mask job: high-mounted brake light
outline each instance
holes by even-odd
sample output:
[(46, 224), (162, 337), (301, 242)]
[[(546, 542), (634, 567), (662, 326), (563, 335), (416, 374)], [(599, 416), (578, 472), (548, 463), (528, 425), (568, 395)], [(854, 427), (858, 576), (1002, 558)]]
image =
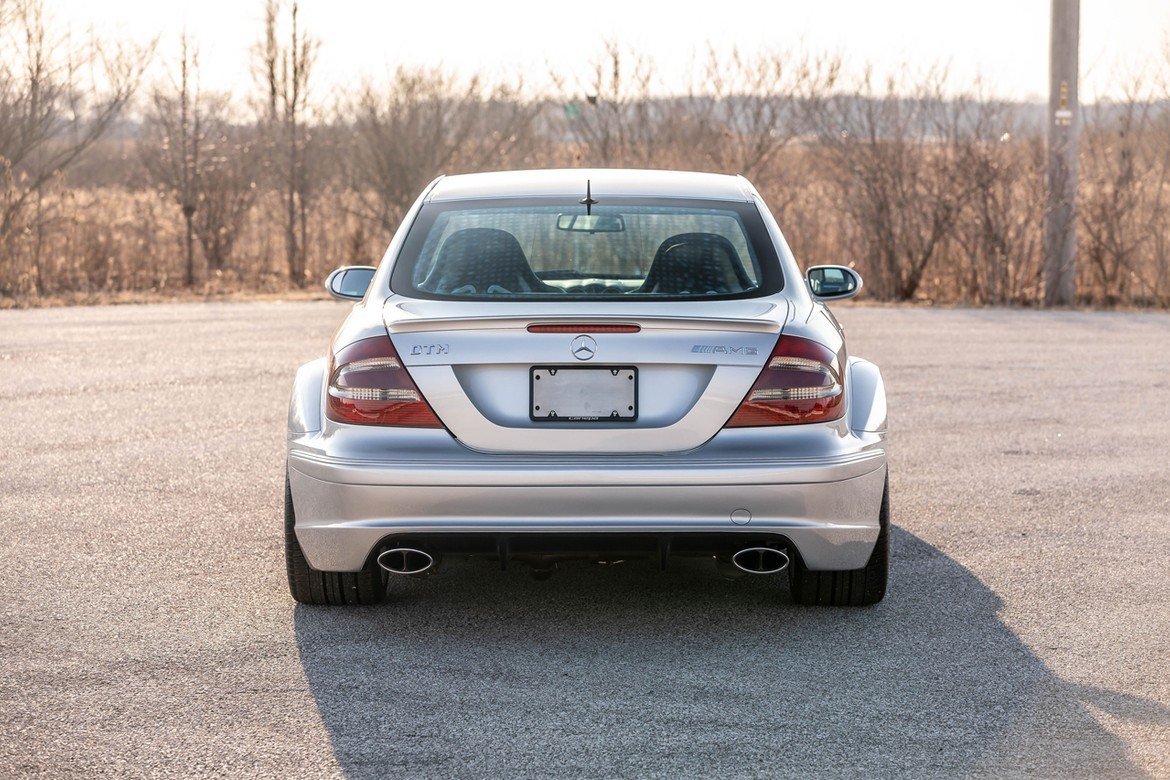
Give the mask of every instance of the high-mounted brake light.
[(531, 333), (572, 333), (576, 334), (591, 333), (638, 333), (641, 329), (640, 325), (632, 324), (562, 323), (556, 324), (532, 324), (527, 327), (527, 331)]
[(782, 335), (752, 388), (725, 427), (751, 427), (814, 423), (839, 419), (845, 412), (843, 382), (844, 351), (838, 355), (819, 343), (798, 337)]
[(327, 417), (339, 422), (358, 424), (405, 427), (443, 427), (402, 364), (388, 336), (378, 336), (359, 341), (338, 351), (331, 362), (328, 388)]

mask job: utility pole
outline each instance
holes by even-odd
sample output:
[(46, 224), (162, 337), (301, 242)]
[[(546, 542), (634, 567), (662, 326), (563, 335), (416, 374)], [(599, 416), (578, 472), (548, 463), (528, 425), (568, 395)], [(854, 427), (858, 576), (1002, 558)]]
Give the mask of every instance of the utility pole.
[(1048, 122), (1047, 190), (1044, 275), (1045, 305), (1072, 305), (1076, 298), (1076, 203), (1079, 169), (1079, 130), (1080, 120), (1078, 104), (1079, 0), (1052, 0), (1050, 46), (1050, 90)]

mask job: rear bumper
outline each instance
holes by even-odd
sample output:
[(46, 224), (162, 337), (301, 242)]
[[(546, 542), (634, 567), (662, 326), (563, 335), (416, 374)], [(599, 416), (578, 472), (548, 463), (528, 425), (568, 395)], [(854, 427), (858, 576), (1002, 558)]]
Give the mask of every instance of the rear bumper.
[(878, 519), (886, 469), (884, 437), (821, 457), (762, 457), (733, 459), (713, 457), (599, 459), (475, 457), (463, 461), (444, 459), (411, 461), (332, 457), (318, 447), (291, 447), (288, 464), (299, 541), (311, 565), (321, 570), (354, 571), (362, 568), (381, 545), (391, 538), (443, 534), (518, 535), (649, 534), (659, 538), (673, 534), (736, 534), (747, 540), (772, 539), (795, 546), (809, 569), (851, 570), (865, 565), (878, 534)]

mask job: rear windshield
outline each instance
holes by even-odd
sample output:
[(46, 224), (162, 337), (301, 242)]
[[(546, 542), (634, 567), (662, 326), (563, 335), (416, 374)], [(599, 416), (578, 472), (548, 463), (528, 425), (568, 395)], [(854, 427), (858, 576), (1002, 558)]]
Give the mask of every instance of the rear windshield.
[(411, 229), (393, 271), (391, 285), (395, 292), (413, 297), (478, 300), (603, 298), (676, 299), (754, 297), (777, 292), (783, 285), (776, 254), (761, 217), (753, 204), (675, 199), (655, 200), (607, 199), (588, 208), (573, 199), (504, 200), (496, 199), (425, 204)]

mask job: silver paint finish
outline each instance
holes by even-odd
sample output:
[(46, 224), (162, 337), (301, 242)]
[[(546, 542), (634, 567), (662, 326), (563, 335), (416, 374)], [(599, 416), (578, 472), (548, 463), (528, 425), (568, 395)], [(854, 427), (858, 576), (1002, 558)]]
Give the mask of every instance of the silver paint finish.
[[(863, 566), (878, 535), (877, 519), (885, 473), (884, 465), (859, 477), (836, 482), (783, 484), (711, 484), (633, 485), (597, 484), (570, 486), (550, 484), (532, 473), (517, 473), (513, 484), (483, 486), (448, 484), (441, 486), (350, 484), (320, 480), (301, 472), (299, 460), (291, 462), (290, 479), (297, 515), (297, 537), (310, 563), (320, 569), (340, 571), (360, 570), (381, 540), (396, 534), (447, 532), (519, 533), (710, 532), (783, 535), (796, 545), (808, 566), (817, 569), (851, 569)], [(729, 520), (730, 509), (746, 504), (753, 513), (752, 523), (742, 527)], [(700, 475), (700, 479), (721, 479), (714, 467)]]
[[(710, 385), (715, 366), (655, 365), (652, 370), (639, 370), (639, 413), (637, 421), (621, 423), (623, 428), (656, 429), (675, 424), (693, 409), (704, 389)], [(507, 365), (453, 366), (453, 373), (467, 399), (481, 415), (495, 425), (507, 428), (527, 428), (536, 426), (529, 420), (527, 407), (515, 404), (516, 397), (528, 397), (529, 379), (525, 373)], [(559, 423), (541, 422), (540, 427), (554, 429)], [(569, 425), (561, 429), (570, 431), (581, 426)], [(594, 423), (590, 427), (596, 428), (606, 423)]]
[[(685, 454), (669, 456), (591, 456), (497, 455), (470, 451), (441, 430), (412, 432), (404, 428), (399, 447), (386, 446), (396, 437), (388, 437), (380, 443), (308, 436), (290, 442), (289, 466), (322, 481), (359, 485), (419, 486), (462, 485), (480, 487), (530, 484), (573, 486), (607, 485), (636, 486), (789, 484), (818, 484), (859, 477), (881, 468), (885, 461), (884, 439), (874, 435), (867, 445), (851, 449), (835, 445), (836, 433), (825, 426), (818, 435), (809, 435), (783, 448), (765, 440), (764, 429), (727, 429), (705, 446)], [(723, 520), (744, 503), (736, 503), (719, 516)], [(348, 451), (348, 457), (327, 453), (324, 449)]]
[[(300, 541), (312, 565), (329, 571), (360, 569), (384, 537), (401, 532), (449, 531), (520, 532), (710, 531), (779, 534), (791, 540), (812, 569), (849, 569), (863, 565), (874, 543), (886, 464), (887, 411), (881, 373), (870, 362), (850, 357), (846, 370), (846, 415), (831, 423), (751, 429), (722, 428), (757, 377), (780, 333), (813, 339), (836, 351), (843, 347), (844, 335), (823, 304), (814, 300), (775, 222), (754, 189), (742, 178), (703, 174), (562, 171), (471, 175), (435, 180), (404, 219), (364, 298), (333, 336), (334, 351), (361, 339), (389, 334), (402, 361), (447, 430), (338, 425), (323, 416), (325, 360), (313, 361), (298, 372), (289, 414), (289, 469)], [(591, 176), (594, 196), (692, 197), (756, 202), (776, 246), (786, 285), (777, 295), (747, 300), (662, 302), (479, 302), (412, 300), (389, 291), (389, 273), (422, 201), (571, 194)], [(533, 365), (585, 365), (572, 354), (582, 335), (593, 341), (590, 364), (639, 367), (639, 417), (634, 422), (534, 422), (528, 417), (529, 371)], [(636, 324), (639, 333), (527, 333), (533, 323)]]
[(732, 301), (637, 302), (625, 303), (612, 301), (512, 302), (417, 300), (393, 296), (386, 300), (385, 325), (391, 334), (418, 332), (511, 329), (537, 322), (547, 324), (588, 322), (598, 324), (641, 324), (643, 329), (702, 330), (776, 333), (789, 316), (789, 301), (782, 296)]
[[(748, 392), (773, 347), (790, 309), (783, 300), (762, 305), (757, 301), (732, 301), (719, 308), (729, 319), (710, 324), (703, 303), (609, 305), (609, 311), (621, 311), (623, 323), (640, 325), (639, 333), (599, 333), (589, 336), (597, 346), (591, 364), (639, 367), (640, 404), (638, 421), (588, 424), (534, 422), (529, 418), (527, 405), (514, 402), (529, 395), (529, 367), (570, 363), (573, 343), (584, 334), (527, 332), (528, 324), (564, 321), (569, 304), (550, 307), (562, 311), (557, 320), (548, 320), (539, 313), (519, 317), (531, 304), (488, 304), (440, 302), (425, 309), (449, 312), (490, 307), (493, 315), (503, 308), (512, 314), (477, 320), (478, 329), (447, 329), (450, 318), (432, 324), (436, 330), (399, 332), (392, 321), (389, 325), (392, 341), (416, 384), (448, 429), (468, 447), (485, 452), (516, 452), (518, 429), (524, 429), (523, 448), (526, 452), (565, 453), (594, 452), (676, 452), (697, 448), (716, 434)], [(608, 317), (588, 315), (602, 307), (583, 303), (576, 321), (608, 323)], [(667, 319), (644, 316), (646, 310), (661, 312), (664, 306), (676, 312)], [(720, 345), (723, 351), (695, 352), (695, 345)], [(438, 342), (447, 346), (444, 354), (421, 348)], [(730, 319), (734, 314), (758, 313), (754, 319)]]
[[(862, 564), (874, 540), (885, 467), (885, 434), (849, 430), (845, 425), (827, 424), (773, 429), (724, 429), (703, 447), (676, 455), (585, 456), (493, 455), (470, 451), (444, 431), (336, 426), (330, 435), (307, 435), (290, 441), (290, 474), (298, 518), (298, 537), (314, 565), (335, 571), (361, 567), (377, 542), (393, 533), (436, 531), (742, 531), (781, 533), (795, 544), (811, 568), (843, 569)], [(850, 398), (868, 408), (873, 399)], [(750, 524), (736, 522), (750, 513)]]
[(314, 434), (321, 431), (323, 419), (323, 410), (322, 401), (328, 366), (328, 358), (320, 358), (299, 367), (294, 382), (294, 390), (290, 399), (288, 415), (288, 435), (292, 437), (305, 434)]
[(849, 387), (848, 393), (854, 401), (850, 407), (850, 426), (852, 430), (862, 432), (885, 433), (888, 429), (886, 397), (883, 380), (880, 371), (876, 365), (860, 358), (850, 358), (848, 371)]
[(442, 177), (430, 193), (429, 200), (437, 202), (492, 198), (585, 196), (587, 181), (591, 182), (591, 196), (601, 202), (607, 197), (680, 197), (743, 202), (751, 200), (753, 191), (750, 184), (740, 176), (706, 173), (617, 169), (551, 169), (543, 170), (476, 173)]

